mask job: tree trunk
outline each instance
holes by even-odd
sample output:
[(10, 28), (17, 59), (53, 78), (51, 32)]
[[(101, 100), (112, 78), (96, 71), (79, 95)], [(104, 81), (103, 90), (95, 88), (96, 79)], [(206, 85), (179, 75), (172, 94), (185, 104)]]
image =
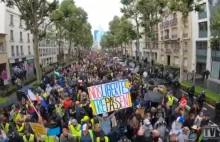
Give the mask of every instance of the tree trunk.
[(38, 34), (39, 33), (35, 32), (33, 34), (33, 42), (34, 56), (35, 66), (37, 78), (37, 82), (39, 82), (40, 84), (41, 80), (41, 70), (39, 62), (39, 56), (38, 41)]
[(184, 50), (183, 37), (183, 33), (184, 31), (186, 18), (182, 17), (182, 21), (180, 33), (180, 63), (179, 67), (180, 69), (180, 73), (179, 82), (182, 82), (184, 78), (184, 54), (183, 56)]
[(71, 53), (72, 41), (70, 38), (69, 43), (69, 47), (68, 51), (69, 51), (68, 55), (68, 59), (70, 59)]
[[(139, 29), (139, 24), (137, 18), (135, 22), (136, 22), (136, 25), (137, 34), (136, 45), (136, 50), (137, 54), (136, 52), (136, 59), (137, 57), (141, 58), (139, 57), (140, 55), (139, 51), (140, 53), (139, 45), (139, 36), (140, 36), (139, 32), (140, 34)], [(138, 60), (140, 60), (139, 58)]]

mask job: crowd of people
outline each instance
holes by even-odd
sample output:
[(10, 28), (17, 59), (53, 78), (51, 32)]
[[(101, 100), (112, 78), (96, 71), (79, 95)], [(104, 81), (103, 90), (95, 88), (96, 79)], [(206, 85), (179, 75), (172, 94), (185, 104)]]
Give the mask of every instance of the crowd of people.
[[(210, 114), (203, 112), (201, 105), (193, 105), (188, 113), (185, 109), (185, 105), (187, 101), (187, 96), (181, 95), (180, 102), (176, 105), (172, 91), (165, 91), (158, 86), (148, 87), (152, 85), (145, 81), (143, 76), (150, 76), (153, 72), (150, 71), (148, 74), (141, 72), (133, 73), (129, 68), (123, 67), (110, 57), (106, 56), (101, 53), (95, 53), (83, 59), (75, 61), (69, 65), (64, 67), (58, 67), (51, 76), (43, 75), (41, 85), (36, 89), (31, 91), (37, 96), (45, 101), (32, 100), (28, 97), (23, 97), (19, 105), (13, 106), (10, 110), (6, 109), (2, 110), (0, 119), (1, 125), (0, 138), (2, 142), (77, 142), (75, 141), (84, 142), (163, 142), (185, 142), (190, 140), (195, 141), (200, 141), (201, 127), (208, 124), (210, 119)], [(91, 107), (87, 87), (119, 80), (128, 79), (130, 83), (131, 98), (133, 106), (125, 109), (117, 110), (113, 112), (107, 112), (100, 115), (94, 114)], [(42, 124), (46, 130), (56, 128), (60, 128), (60, 133), (55, 135), (44, 135), (34, 132), (29, 123), (35, 123)], [(144, 94), (151, 91), (160, 93), (164, 95), (162, 102), (157, 103), (144, 99)]]

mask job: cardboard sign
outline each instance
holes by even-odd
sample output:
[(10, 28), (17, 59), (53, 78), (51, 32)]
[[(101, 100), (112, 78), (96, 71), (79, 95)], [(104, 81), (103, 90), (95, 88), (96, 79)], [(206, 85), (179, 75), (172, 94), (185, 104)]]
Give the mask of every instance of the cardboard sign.
[(40, 124), (36, 123), (29, 123), (32, 129), (35, 134), (47, 135), (47, 132), (44, 126)]
[(117, 110), (127, 108), (132, 106), (130, 94), (130, 84), (128, 80), (119, 80), (121, 81), (117, 81), (99, 85), (88, 87), (88, 91), (91, 102), (91, 106), (94, 114), (100, 114)]

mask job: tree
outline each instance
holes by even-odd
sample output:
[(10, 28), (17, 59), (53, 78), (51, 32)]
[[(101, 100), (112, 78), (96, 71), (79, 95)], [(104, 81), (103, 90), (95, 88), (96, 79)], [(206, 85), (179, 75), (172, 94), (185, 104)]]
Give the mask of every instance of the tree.
[(7, 6), (11, 6), (13, 5), (17, 7), (20, 12), (21, 16), (21, 18), (26, 24), (26, 30), (30, 30), (31, 34), (33, 34), (33, 41), (34, 55), (35, 65), (38, 83), (41, 79), (41, 71), (39, 61), (39, 47), (38, 49), (39, 41), (40, 39), (45, 36), (45, 33), (47, 25), (46, 26), (44, 31), (42, 35), (41, 35), (39, 30), (39, 26), (44, 23), (45, 19), (50, 15), (52, 11), (56, 9), (57, 3), (55, 0), (52, 2), (51, 2), (44, 0), (33, 0), (29, 1), (25, 0), (2, 0), (0, 1), (5, 2)]
[[(210, 30), (211, 28), (211, 34), (213, 38), (212, 38), (210, 42), (211, 44), (211, 49), (212, 47), (215, 51), (215, 55), (216, 54), (216, 50), (220, 47), (220, 9), (219, 7), (215, 13), (214, 12), (211, 20)], [(216, 55), (215, 56), (216, 58)]]
[[(63, 28), (64, 28), (66, 32), (66, 36), (69, 41), (69, 46), (68, 53), (69, 53), (68, 57), (70, 58), (71, 55), (72, 43), (76, 37), (80, 36), (81, 34), (82, 29), (85, 23), (87, 23), (88, 16), (86, 12), (81, 8), (76, 6), (73, 0), (64, 0), (61, 4), (58, 10), (53, 13), (52, 20), (56, 22), (58, 24), (60, 23)], [(79, 35), (76, 35), (77, 34)]]
[(137, 4), (138, 9), (140, 12), (141, 18), (140, 16), (141, 22), (141, 24), (144, 29), (145, 41), (145, 45), (147, 49), (148, 41), (148, 37), (150, 40), (150, 44), (149, 42), (150, 48), (150, 66), (153, 66), (151, 65), (152, 55), (152, 38), (155, 37), (155, 34), (153, 30), (152, 31), (153, 26), (157, 26), (157, 25), (161, 20), (161, 14), (162, 14), (164, 9), (166, 5), (167, 0), (139, 0)]
[[(179, 81), (182, 82), (183, 80), (183, 75), (184, 71), (183, 64), (184, 66), (183, 54), (184, 52), (183, 33), (188, 16), (190, 12), (195, 11), (201, 11), (201, 9), (199, 3), (200, 0), (199, 0), (196, 2), (193, 0), (169, 0), (168, 3), (169, 10), (172, 12), (180, 12), (182, 15), (181, 19), (182, 25), (181, 23), (180, 40), (180, 76)], [(195, 78), (193, 82), (194, 84), (195, 82)]]
[(141, 38), (140, 31), (140, 19), (139, 21), (140, 11), (139, 11), (136, 3), (137, 1), (135, 0), (121, 0), (122, 5), (123, 3), (123, 9), (122, 7), (121, 11), (124, 15), (124, 16), (133, 20), (134, 20), (135, 24), (136, 34), (137, 32), (136, 37), (136, 58), (139, 58), (140, 53), (139, 49), (140, 50), (139, 48), (140, 44), (139, 39)]

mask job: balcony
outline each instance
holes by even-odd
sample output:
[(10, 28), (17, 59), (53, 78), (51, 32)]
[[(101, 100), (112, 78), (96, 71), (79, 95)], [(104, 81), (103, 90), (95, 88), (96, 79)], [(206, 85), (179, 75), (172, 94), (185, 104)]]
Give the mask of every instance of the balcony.
[(165, 35), (164, 38), (165, 40), (169, 39), (169, 35)]
[(18, 53), (15, 55), (20, 56), (20, 54)]
[(172, 52), (172, 50), (167, 48), (166, 47), (166, 52), (170, 52), (168, 53)]
[(24, 42), (23, 41), (23, 39), (20, 39), (20, 43)]
[(178, 38), (177, 34), (172, 34), (172, 39), (177, 39)]
[(13, 53), (10, 55), (13, 57), (16, 55)]
[(178, 20), (179, 19), (175, 18), (171, 20), (170, 21), (170, 25), (172, 26), (177, 25), (178, 21)]
[(180, 49), (179, 48), (175, 48), (172, 50), (176, 53), (178, 53)]
[(24, 55), (24, 53), (21, 53), (21, 55)]
[(14, 38), (12, 37), (11, 36), (10, 41), (14, 41)]
[(188, 37), (188, 33), (183, 33), (183, 38), (187, 38)]
[(163, 27), (165, 28), (169, 26), (169, 21), (168, 20), (164, 22), (163, 23)]

